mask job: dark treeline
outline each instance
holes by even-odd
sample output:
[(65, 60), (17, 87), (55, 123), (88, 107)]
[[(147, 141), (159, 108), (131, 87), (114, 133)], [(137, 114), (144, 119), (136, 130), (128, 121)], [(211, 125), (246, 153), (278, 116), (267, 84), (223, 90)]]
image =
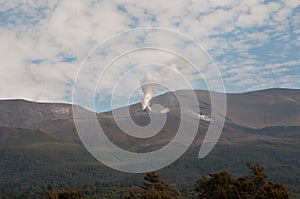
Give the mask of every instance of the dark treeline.
[(194, 187), (190, 187), (182, 190), (177, 189), (176, 184), (171, 184), (166, 181), (161, 179), (157, 172), (148, 172), (140, 186), (127, 187), (117, 186), (106, 186), (99, 183), (89, 186), (85, 186), (78, 188), (68, 187), (61, 189), (49, 186), (43, 188), (37, 189), (30, 188), (25, 190), (20, 189), (0, 190), (0, 198), (18, 198), (22, 199), (31, 198), (62, 199), (95, 199), (99, 198), (104, 199), (114, 199), (118, 198), (123, 199), (181, 199), (185, 198), (190, 199), (194, 198), (197, 199), (253, 199), (284, 199), (289, 198), (289, 194), (285, 185), (277, 182), (268, 181), (264, 168), (257, 164), (253, 165), (254, 164), (247, 163), (249, 174), (246, 176), (240, 176), (235, 178), (226, 170), (219, 172), (213, 173), (208, 176), (203, 176), (196, 181)]

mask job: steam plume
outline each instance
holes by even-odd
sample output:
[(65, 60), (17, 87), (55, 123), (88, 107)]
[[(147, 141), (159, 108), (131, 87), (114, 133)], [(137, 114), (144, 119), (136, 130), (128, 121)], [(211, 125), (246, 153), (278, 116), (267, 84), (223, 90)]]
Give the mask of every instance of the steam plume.
[[(160, 76), (156, 73), (148, 73), (145, 78), (141, 80), (141, 87), (144, 95), (141, 103), (142, 105), (142, 109), (144, 110), (146, 109), (151, 110), (151, 100), (154, 96), (157, 88), (159, 86), (158, 82), (161, 82), (163, 79), (163, 82), (169, 82), (173, 80), (174, 76), (171, 75), (174, 74), (170, 72), (170, 68), (166, 68), (168, 69), (160, 70), (159, 72)], [(177, 56), (165, 63), (165, 64), (171, 67), (175, 71), (177, 71), (176, 67), (179, 63), (183, 62), (180, 57)], [(166, 112), (170, 111), (166, 109), (165, 112)]]
[(141, 82), (141, 87), (144, 95), (142, 101), (142, 109), (144, 110), (146, 109), (151, 110), (150, 104), (151, 106), (151, 100), (155, 94), (156, 90), (156, 89), (158, 85), (157, 83), (154, 83), (157, 78), (154, 74), (153, 76), (147, 75)]
[(198, 119), (201, 120), (207, 121), (211, 121), (213, 120), (204, 114), (198, 114)]
[(197, 113), (193, 111), (188, 109), (187, 112), (197, 117), (198, 120), (208, 121), (212, 121), (212, 119), (206, 115), (205, 114)]
[(162, 113), (167, 113), (171, 110), (167, 107), (163, 109), (159, 112)]

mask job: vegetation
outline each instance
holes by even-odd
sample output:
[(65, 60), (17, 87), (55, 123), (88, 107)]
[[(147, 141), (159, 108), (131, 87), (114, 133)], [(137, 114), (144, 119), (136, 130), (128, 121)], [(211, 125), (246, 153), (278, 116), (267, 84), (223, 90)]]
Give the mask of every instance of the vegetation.
[(35, 189), (31, 188), (26, 190), (17, 189), (9, 190), (0, 189), (0, 198), (36, 198), (59, 199), (94, 199), (99, 198), (103, 199), (107, 198), (140, 199), (180, 199), (187, 198), (210, 199), (261, 199), (285, 199), (289, 198), (289, 194), (285, 185), (277, 182), (267, 181), (267, 176), (263, 167), (257, 164), (254, 165), (247, 163), (248, 170), (249, 174), (245, 176), (241, 176), (234, 178), (230, 172), (226, 170), (219, 172), (213, 173), (208, 176), (203, 176), (199, 179), (197, 181), (194, 189), (185, 189), (180, 192), (175, 185), (161, 179), (158, 173), (154, 172), (147, 173), (142, 184), (133, 188), (126, 189), (125, 187), (107, 187), (103, 184), (97, 183), (91, 186), (85, 186), (78, 188), (66, 188), (60, 189), (54, 188), (50, 185), (42, 189)]
[[(54, 190), (83, 190), (85, 196), (92, 196), (95, 198), (118, 198), (128, 190), (129, 186), (134, 187), (135, 193), (139, 196), (141, 190), (140, 185), (143, 175), (131, 175), (115, 171), (102, 165), (90, 157), (81, 147), (57, 144), (58, 145), (42, 145), (43, 147), (20, 149), (4, 149), (0, 150), (1, 161), (0, 162), (0, 198), (45, 198), (47, 185), (50, 183)], [(265, 167), (271, 181), (279, 181), (285, 184), (288, 188), (292, 198), (300, 198), (299, 185), (300, 181), (299, 176), (299, 168), (300, 160), (299, 141), (294, 144), (290, 143), (263, 143), (254, 145), (236, 146), (218, 145), (205, 159), (199, 160), (197, 156), (199, 148), (192, 148), (180, 159), (168, 167), (160, 171), (162, 178), (174, 183), (185, 198), (196, 198), (195, 193), (192, 187), (198, 179), (199, 175), (221, 171), (226, 168), (233, 177), (240, 175), (247, 175), (247, 171), (244, 166), (244, 163), (254, 160)], [(180, 175), (177, 173), (180, 169)]]
[(218, 173), (210, 174), (209, 177), (201, 177), (197, 182), (197, 186), (196, 190), (198, 194), (198, 199), (212, 199), (217, 198), (238, 199), (282, 199), (289, 198), (288, 192), (286, 188), (283, 184), (279, 183), (275, 183), (270, 181), (266, 181), (267, 176), (265, 172), (264, 173), (264, 168), (258, 165), (251, 165), (250, 163), (246, 163), (250, 174), (249, 176), (241, 176), (236, 179), (234, 179), (230, 173), (226, 170)]
[(141, 190), (139, 194), (138, 195), (134, 189), (130, 189), (123, 197), (125, 199), (136, 199), (140, 198), (143, 199), (181, 199), (183, 198), (181, 194), (175, 185), (170, 184), (167, 182), (163, 180), (161, 180), (159, 175), (155, 172), (149, 172), (151, 173), (147, 173), (144, 179), (143, 185), (141, 186)]
[[(247, 163), (250, 175), (248, 176), (241, 176), (236, 179), (235, 180), (228, 171), (217, 172), (209, 175), (209, 177), (203, 176), (197, 181), (195, 191), (199, 199), (262, 199), (286, 199), (290, 197), (286, 188), (283, 184), (269, 181), (266, 181), (267, 176), (264, 171), (264, 168), (258, 165), (252, 165)], [(164, 181), (162, 181), (157, 173), (152, 172), (145, 175), (143, 186), (142, 184), (140, 193), (132, 189), (131, 189), (125, 194), (123, 198), (126, 199), (179, 199), (183, 198), (180, 192), (176, 189), (175, 185), (171, 185)]]
[(82, 190), (63, 190), (61, 191), (57, 193), (56, 193), (52, 191), (47, 191), (47, 198), (50, 199), (82, 199), (84, 198), (84, 194)]

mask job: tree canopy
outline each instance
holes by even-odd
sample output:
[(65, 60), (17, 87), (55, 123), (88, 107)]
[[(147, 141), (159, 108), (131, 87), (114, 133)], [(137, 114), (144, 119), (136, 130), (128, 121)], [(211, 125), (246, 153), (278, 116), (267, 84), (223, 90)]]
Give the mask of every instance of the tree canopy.
[(258, 164), (254, 165), (247, 163), (247, 165), (249, 172), (249, 176), (241, 176), (236, 179), (234, 179), (230, 173), (226, 170), (221, 172), (214, 173), (209, 175), (209, 177), (201, 177), (197, 182), (196, 192), (198, 193), (198, 199), (215, 199), (219, 198), (230, 199), (284, 199), (289, 198), (289, 195), (287, 189), (283, 184), (266, 180), (267, 176), (265, 172), (263, 167), (259, 166)]

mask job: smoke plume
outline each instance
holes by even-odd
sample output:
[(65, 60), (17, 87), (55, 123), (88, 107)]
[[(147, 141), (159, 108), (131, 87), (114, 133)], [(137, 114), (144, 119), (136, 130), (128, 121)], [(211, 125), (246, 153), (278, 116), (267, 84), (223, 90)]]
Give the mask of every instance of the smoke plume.
[(171, 110), (167, 107), (163, 109), (159, 112), (162, 113), (167, 113)]
[(211, 121), (213, 120), (204, 114), (198, 114), (198, 119), (201, 120), (207, 121)]
[(146, 109), (151, 110), (151, 100), (155, 94), (156, 90), (159, 84), (155, 83), (157, 78), (155, 75), (147, 75), (141, 82), (141, 86), (144, 96), (143, 94), (142, 105), (142, 109), (144, 110)]
[(212, 121), (212, 119), (206, 115), (205, 114), (197, 113), (189, 109), (188, 108), (187, 112), (193, 115), (199, 120), (208, 121)]
[[(154, 96), (158, 87), (160, 86), (159, 82), (162, 82), (171, 85), (176, 85), (178, 82), (175, 75), (174, 74), (178, 73), (178, 69), (176, 68), (178, 64), (182, 64), (184, 61), (179, 57), (177, 56), (165, 63), (165, 65), (170, 66), (160, 69), (160, 70), (153, 73), (148, 73), (145, 78), (141, 80), (141, 86), (143, 93), (143, 98), (141, 103), (142, 105), (142, 109), (144, 110), (146, 109), (151, 110), (151, 100)], [(168, 112), (167, 108), (164, 112)]]

